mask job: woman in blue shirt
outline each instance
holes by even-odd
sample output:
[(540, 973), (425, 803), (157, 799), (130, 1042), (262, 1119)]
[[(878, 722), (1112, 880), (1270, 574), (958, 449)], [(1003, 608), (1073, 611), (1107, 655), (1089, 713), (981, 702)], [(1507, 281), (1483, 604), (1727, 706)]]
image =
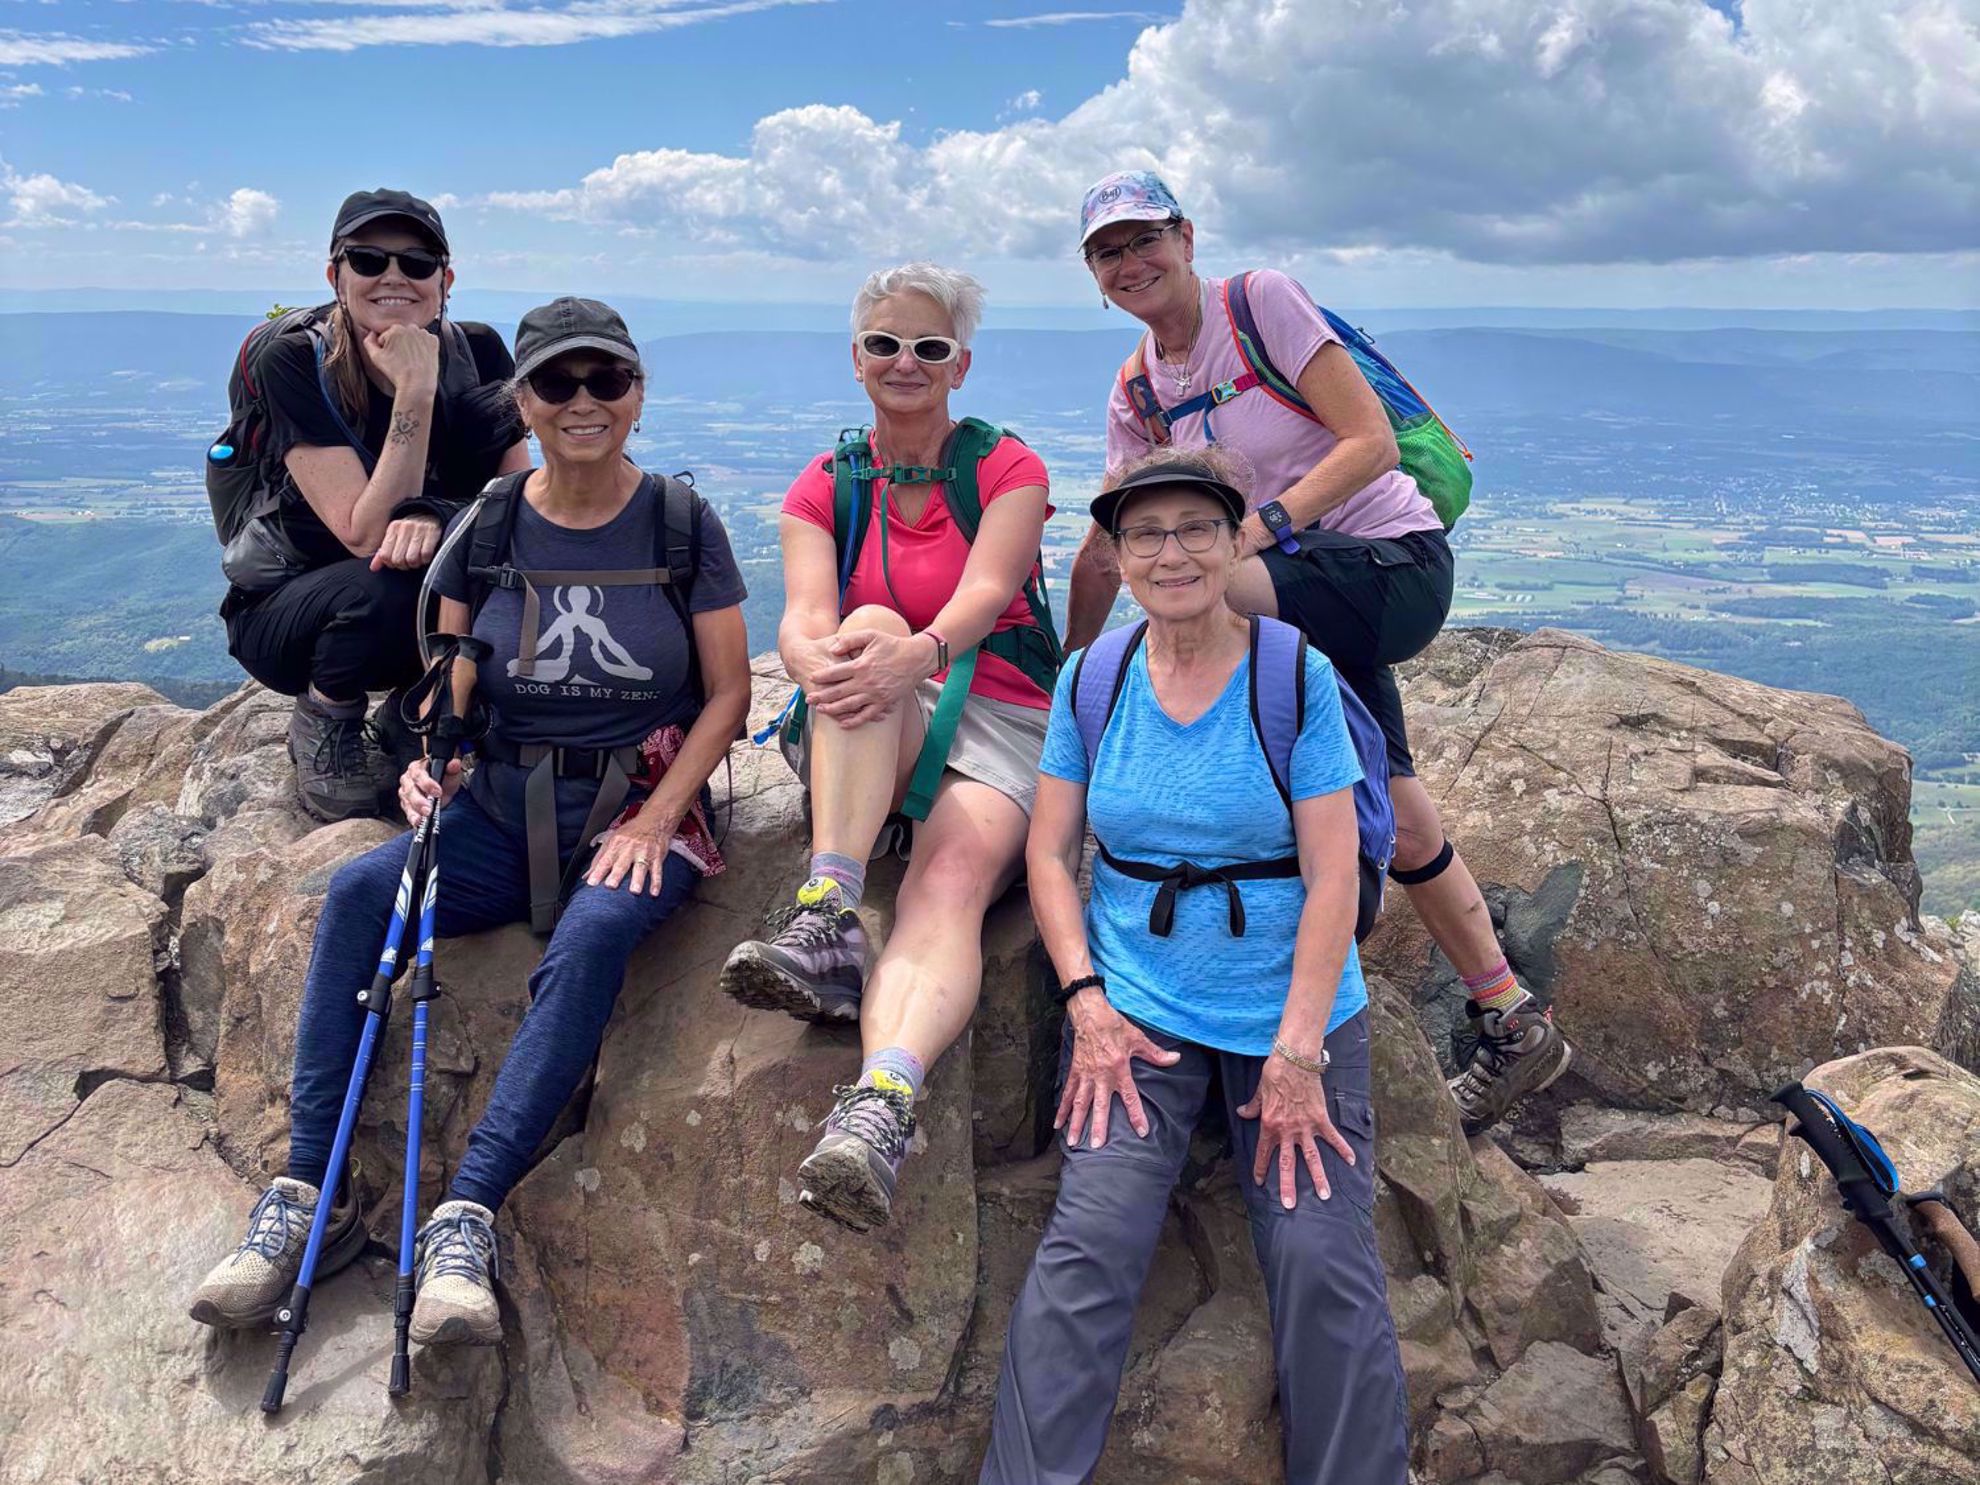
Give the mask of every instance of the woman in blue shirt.
[[(1091, 758), (1072, 707), (1079, 667), (1067, 665), (1054, 697), (1026, 854), (1032, 906), (1065, 993), (1069, 1026), (1056, 1124), (1064, 1133), (1060, 1194), (1010, 1322), (984, 1485), (1087, 1480), (1104, 1447), (1138, 1296), (1193, 1132), (1214, 1088), (1221, 1088), (1271, 1312), (1288, 1485), (1401, 1485), (1406, 1477), (1406, 1408), (1400, 1364), (1373, 1227), (1374, 1157), (1366, 994), (1353, 940), (1358, 886), (1356, 817), (1350, 789), (1362, 776), (1326, 658), (1307, 651), (1304, 724), (1291, 752), (1289, 800), (1277, 787), (1250, 718), (1251, 625), (1224, 601), (1245, 504), (1232, 467), (1217, 451), (1161, 451), (1123, 470), (1091, 507), (1095, 522), (1116, 540), (1124, 576), (1149, 622)], [(1297, 857), (1298, 875), (1163, 887), (1146, 866), (1216, 868)], [(1075, 881), (1089, 819), (1103, 849), (1084, 910)], [(1157, 897), (1170, 894), (1166, 935)]]

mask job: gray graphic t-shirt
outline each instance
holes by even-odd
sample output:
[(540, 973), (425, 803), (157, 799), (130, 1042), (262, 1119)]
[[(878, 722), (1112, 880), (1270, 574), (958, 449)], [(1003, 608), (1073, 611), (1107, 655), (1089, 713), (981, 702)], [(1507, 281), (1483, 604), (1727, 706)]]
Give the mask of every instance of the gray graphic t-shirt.
[[(521, 590), (492, 588), (474, 623), (473, 634), (493, 647), (478, 673), (477, 692), (492, 711), (492, 732), (511, 743), (547, 743), (580, 748), (630, 747), (660, 726), (689, 723), (697, 705), (687, 686), (690, 637), (661, 586), (538, 585), (540, 615), (533, 677), (516, 674), (523, 606)], [(619, 514), (604, 526), (580, 531), (554, 524), (518, 496), (509, 565), (528, 570), (616, 570), (657, 566), (656, 525), (660, 519), (660, 489), (649, 475)], [(688, 606), (693, 614), (734, 606), (747, 596), (725, 529), (712, 508), (699, 495), (701, 555)], [(433, 587), (444, 596), (466, 602), (468, 541), (464, 536), (433, 571)]]

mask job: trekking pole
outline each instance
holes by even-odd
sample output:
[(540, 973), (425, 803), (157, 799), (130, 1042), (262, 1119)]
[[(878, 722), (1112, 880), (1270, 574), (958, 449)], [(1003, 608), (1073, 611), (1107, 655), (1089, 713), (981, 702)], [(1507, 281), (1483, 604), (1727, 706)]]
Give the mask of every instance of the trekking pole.
[[(399, 1262), (394, 1298), (394, 1349), (387, 1391), (394, 1396), (404, 1396), (410, 1389), (409, 1330), (415, 1295), (414, 1274), (429, 1003), (435, 992), (433, 969), (434, 925), (440, 872), (436, 847), (429, 846), (433, 858), (424, 880), (418, 920), (416, 955), (409, 994), (414, 1007)], [(442, 683), (435, 691), (434, 707), (421, 729), (429, 732), (427, 769), (430, 776), (444, 783), (447, 767), (459, 751), (466, 729), (451, 705), (451, 687)], [(433, 668), (450, 670), (459, 645), (443, 645)], [(437, 839), (439, 810), (436, 806), (422, 823), (432, 823), (428, 842)]]
[[(355, 996), (367, 1013), (298, 1276), (289, 1299), (276, 1316), (282, 1327), (275, 1363), (261, 1402), (262, 1411), (272, 1415), (282, 1408), (293, 1353), (306, 1325), (314, 1278), (334, 1200), (342, 1180), (361, 1102), (378, 1042), (390, 1013), (392, 984), (405, 960), (414, 901), (422, 903), (419, 918), (426, 930), (430, 979), (431, 898), (429, 882), (435, 859), (438, 809), (433, 809), (416, 826), (397, 890), (378, 966), (370, 984)], [(456, 656), (484, 659), (488, 648), (481, 641), (449, 636), (437, 647), (434, 661), (421, 681), (407, 695), (405, 705), (422, 706), (429, 695), (440, 693), (445, 711), (431, 723), (437, 747), (445, 747), (450, 759), (465, 735), (464, 725), (451, 715), (451, 674)], [(442, 735), (441, 721), (454, 722)]]
[(342, 1180), (357, 1116), (376, 1047), (390, 1012), (392, 983), (402, 958), (410, 906), (416, 892), (422, 892), (434, 834), (432, 824), (435, 812), (422, 820), (415, 831), (395, 897), (393, 912), (378, 966), (370, 985), (356, 994), (367, 1014), (298, 1276), (288, 1301), (275, 1317), (282, 1327), (275, 1364), (261, 1402), (262, 1411), (272, 1415), (280, 1410), (286, 1389), (290, 1363), (297, 1343), (306, 1327), (313, 1282), (334, 1200)]
[(1830, 1171), (1846, 1208), (1871, 1231), (1888, 1255), (1896, 1261), (1976, 1382), (1980, 1382), (1980, 1338), (1961, 1316), (1922, 1256), (1898, 1226), (1892, 1208), (1892, 1198), (1901, 1194), (1896, 1170), (1872, 1133), (1845, 1115), (1834, 1101), (1795, 1082), (1771, 1095), (1795, 1117), (1794, 1133), (1804, 1140)]

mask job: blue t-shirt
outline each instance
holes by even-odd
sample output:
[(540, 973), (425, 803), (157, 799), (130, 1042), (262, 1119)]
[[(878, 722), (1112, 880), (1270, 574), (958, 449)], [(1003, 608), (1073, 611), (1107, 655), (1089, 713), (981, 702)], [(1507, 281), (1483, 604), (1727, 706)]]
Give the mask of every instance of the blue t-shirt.
[[(1047, 775), (1087, 785), (1087, 815), (1095, 835), (1118, 858), (1169, 866), (1188, 859), (1206, 868), (1296, 854), (1294, 829), (1250, 720), (1248, 656), (1210, 709), (1186, 727), (1166, 715), (1155, 696), (1143, 647), (1136, 650), (1112, 718), (1099, 744), (1091, 775), (1071, 704), (1076, 665), (1070, 656), (1056, 687), (1040, 768)], [(1179, 892), (1171, 935), (1158, 938), (1147, 926), (1158, 884), (1127, 878), (1096, 858), (1085, 918), (1090, 952), (1113, 1007), (1136, 1020), (1200, 1045), (1256, 1057), (1269, 1054), (1289, 993), (1296, 933), (1306, 894), (1300, 877), (1239, 883), (1247, 923), (1242, 938), (1230, 933), (1226, 892), (1216, 885)], [(1292, 753), (1292, 791), (1296, 800), (1325, 795), (1353, 785), (1364, 776), (1341, 711), (1333, 667), (1317, 650), (1308, 649), (1305, 722)], [(1355, 946), (1350, 943), (1326, 1030), (1332, 1031), (1364, 1007), (1368, 999)]]
[[(538, 586), (540, 614), (534, 677), (513, 675), (521, 634), (523, 595), (519, 589), (492, 588), (474, 622), (473, 633), (493, 648), (478, 670), (477, 691), (491, 709), (491, 729), (505, 741), (600, 749), (635, 745), (658, 727), (691, 721), (697, 704), (687, 685), (691, 639), (668, 596), (659, 585), (607, 586)], [(654, 526), (659, 517), (659, 489), (649, 475), (617, 516), (603, 526), (581, 531), (555, 524), (518, 495), (508, 561), (518, 569), (598, 571), (658, 566)], [(722, 522), (698, 494), (701, 554), (688, 605), (691, 614), (735, 606), (747, 595)], [(466, 601), (469, 539), (463, 536), (433, 569), (433, 587), (444, 596)]]

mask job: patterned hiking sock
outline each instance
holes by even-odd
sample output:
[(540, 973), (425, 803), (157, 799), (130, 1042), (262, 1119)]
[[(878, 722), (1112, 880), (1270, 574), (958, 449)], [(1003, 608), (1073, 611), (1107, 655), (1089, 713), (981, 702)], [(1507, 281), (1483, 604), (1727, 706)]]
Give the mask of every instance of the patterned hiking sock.
[(904, 1047), (890, 1046), (866, 1057), (863, 1062), (861, 1075), (855, 1086), (872, 1086), (903, 1093), (911, 1101), (919, 1096), (926, 1071), (922, 1061)]
[(866, 874), (865, 864), (845, 855), (833, 852), (820, 852), (812, 856), (809, 869), (810, 878), (800, 891), (800, 901), (805, 901), (805, 890), (827, 879), (838, 884), (843, 908), (854, 909), (858, 907), (862, 898)]
[(1494, 967), (1479, 975), (1462, 977), (1474, 1012), (1504, 1011), (1516, 1004), (1523, 993), (1506, 960), (1502, 958)]

